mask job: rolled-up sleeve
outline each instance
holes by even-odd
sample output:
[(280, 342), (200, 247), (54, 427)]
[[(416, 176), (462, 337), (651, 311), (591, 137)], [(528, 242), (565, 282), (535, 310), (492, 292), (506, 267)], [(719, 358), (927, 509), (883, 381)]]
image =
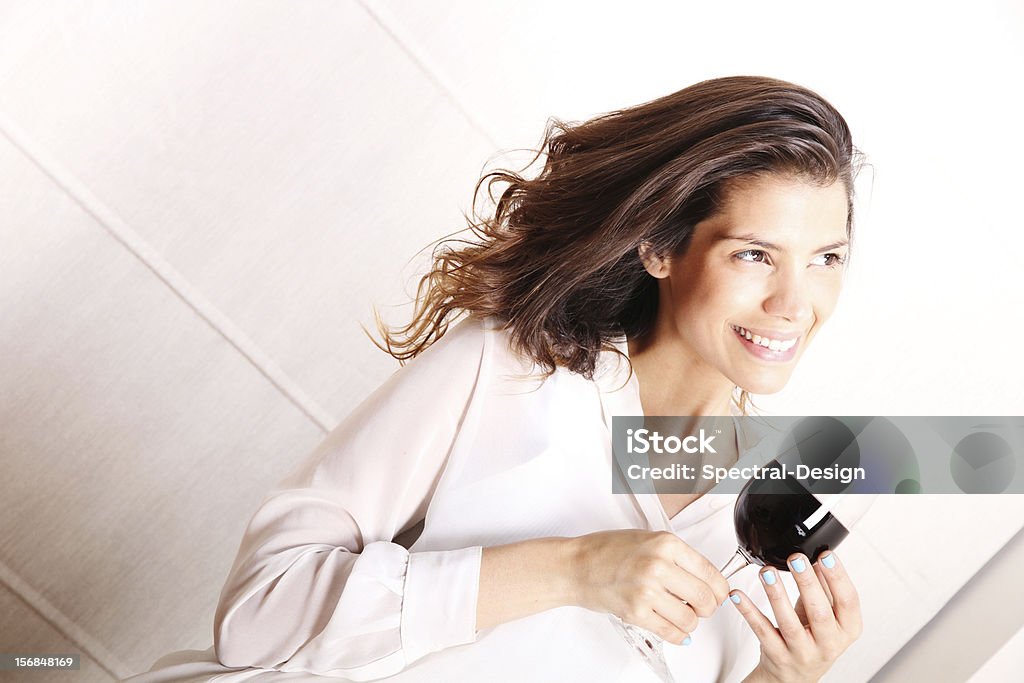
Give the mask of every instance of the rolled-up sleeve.
[(474, 641), (481, 547), (411, 553), (392, 539), (423, 518), (479, 386), (487, 346), (484, 322), (469, 319), (457, 325), (422, 354), (395, 373), (322, 441), (305, 461), (265, 497), (249, 523), (220, 597), (214, 624), (215, 651), (222, 664), (308, 672), (360, 681), (390, 676), (427, 653)]

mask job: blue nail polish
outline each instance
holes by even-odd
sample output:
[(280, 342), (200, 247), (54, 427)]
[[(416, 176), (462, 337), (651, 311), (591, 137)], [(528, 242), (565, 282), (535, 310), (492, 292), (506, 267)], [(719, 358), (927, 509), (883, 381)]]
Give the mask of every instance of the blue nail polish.
[(682, 641), (682, 645), (687, 646), (689, 646), (692, 642), (692, 637), (688, 636)]
[(762, 573), (762, 577), (764, 581), (767, 585), (774, 585), (776, 582), (775, 572), (770, 570)]
[(727, 606), (729, 603), (729, 598), (727, 598), (724, 602), (723, 600), (722, 606)]
[(794, 571), (798, 573), (802, 573), (806, 568), (806, 566), (803, 560), (798, 558), (799, 559), (795, 559), (791, 562), (791, 566)]
[(730, 598), (731, 599), (733, 603), (738, 604), (740, 603), (741, 599), (739, 595), (731, 595)]
[(830, 554), (821, 558), (821, 564), (828, 569), (833, 569), (836, 563), (834, 556)]

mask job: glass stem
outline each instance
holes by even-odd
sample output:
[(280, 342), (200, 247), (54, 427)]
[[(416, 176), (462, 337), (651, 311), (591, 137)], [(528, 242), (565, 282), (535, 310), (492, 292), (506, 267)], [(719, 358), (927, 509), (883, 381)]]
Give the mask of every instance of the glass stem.
[(739, 547), (734, 555), (720, 570), (724, 577), (727, 580), (739, 570), (751, 564), (750, 561)]

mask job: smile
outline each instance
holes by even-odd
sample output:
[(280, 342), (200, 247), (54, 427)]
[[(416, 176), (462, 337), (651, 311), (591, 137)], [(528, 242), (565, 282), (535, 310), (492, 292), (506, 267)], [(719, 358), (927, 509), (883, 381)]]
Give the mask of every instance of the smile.
[(743, 345), (753, 355), (763, 360), (780, 361), (787, 361), (793, 358), (801, 335), (791, 336), (787, 339), (778, 339), (757, 335), (740, 326), (731, 325), (732, 329)]

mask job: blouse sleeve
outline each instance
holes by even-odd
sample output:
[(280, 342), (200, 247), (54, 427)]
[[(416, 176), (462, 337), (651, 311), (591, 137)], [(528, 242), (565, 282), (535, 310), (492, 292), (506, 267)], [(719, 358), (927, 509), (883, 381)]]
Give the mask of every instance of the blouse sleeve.
[(422, 520), (479, 381), (486, 339), (480, 322), (469, 320), (457, 325), (415, 359), (399, 370), (326, 437), (301, 465), (266, 496), (249, 523), (222, 592), (215, 615), (214, 640), (216, 653), (222, 664), (299, 671), (363, 681), (392, 675), (429, 652), (474, 641), (481, 547), (412, 553), (392, 541), (399, 532)]

